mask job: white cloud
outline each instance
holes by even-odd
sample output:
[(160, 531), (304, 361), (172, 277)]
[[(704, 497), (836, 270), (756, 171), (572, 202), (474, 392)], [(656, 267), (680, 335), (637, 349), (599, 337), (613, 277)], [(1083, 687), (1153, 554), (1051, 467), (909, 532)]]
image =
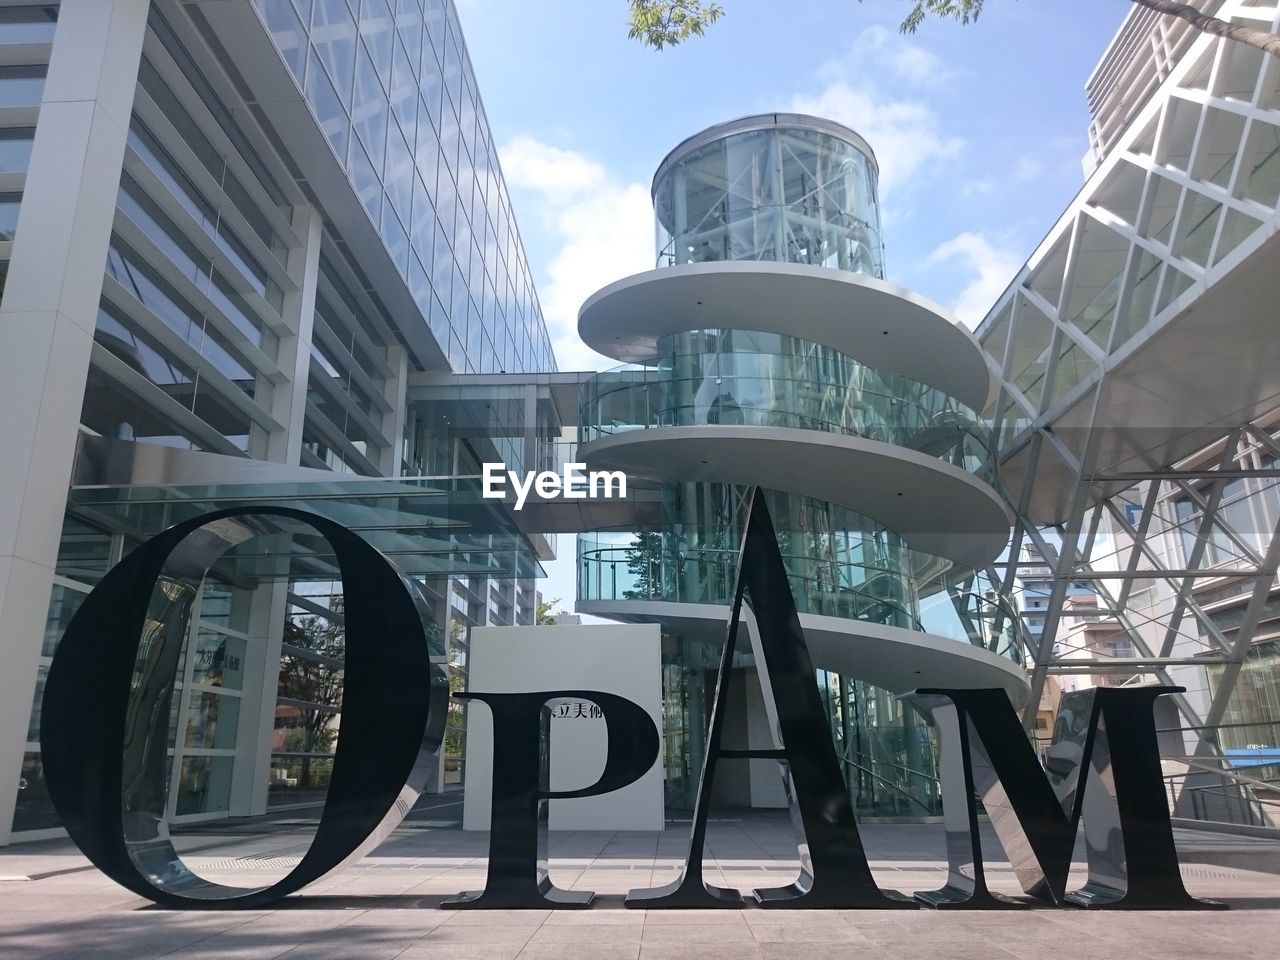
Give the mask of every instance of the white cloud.
[(597, 369), (616, 366), (618, 361), (601, 356), (588, 348), (577, 335), (577, 313), (583, 302), (598, 289), (610, 282), (654, 267), (653, 214), (647, 187), (641, 183), (624, 183), (611, 176), (600, 163), (581, 153), (547, 144), (521, 135), (499, 149), (504, 176), (510, 187), (533, 195), (535, 208), (520, 215), (536, 217), (557, 249), (546, 262), (546, 279), (538, 283), (539, 298), (560, 370)]
[(873, 60), (882, 71), (887, 70), (895, 80), (909, 85), (923, 87), (936, 86), (954, 78), (957, 72), (947, 67), (941, 59), (918, 44), (883, 26), (874, 26), (861, 32), (852, 47), (849, 60), (857, 64)]
[(878, 26), (861, 32), (847, 57), (822, 65), (817, 74), (827, 85), (815, 93), (797, 95), (791, 99), (790, 109), (833, 119), (856, 130), (868, 141), (876, 155), (881, 172), (880, 193), (887, 197), (926, 170), (957, 155), (964, 147), (963, 139), (945, 133), (937, 114), (924, 99), (895, 96), (878, 86), (874, 78), (881, 76), (902, 81), (908, 85), (927, 86), (935, 78), (944, 78), (950, 74), (934, 55)]
[(994, 192), (997, 185), (995, 179), (988, 177), (984, 177), (978, 179), (965, 182), (962, 186), (961, 191), (963, 197), (969, 198), (988, 195)]
[(1036, 179), (1043, 171), (1043, 165), (1036, 157), (1025, 155), (1018, 158), (1015, 164), (1013, 175), (1016, 182), (1021, 183), (1026, 183)]
[(994, 245), (985, 235), (973, 232), (964, 232), (938, 246), (927, 259), (927, 265), (936, 265), (957, 260), (974, 272), (974, 276), (960, 293), (953, 308), (960, 321), (971, 329), (976, 328), (1023, 264), (1023, 258), (1014, 251)]

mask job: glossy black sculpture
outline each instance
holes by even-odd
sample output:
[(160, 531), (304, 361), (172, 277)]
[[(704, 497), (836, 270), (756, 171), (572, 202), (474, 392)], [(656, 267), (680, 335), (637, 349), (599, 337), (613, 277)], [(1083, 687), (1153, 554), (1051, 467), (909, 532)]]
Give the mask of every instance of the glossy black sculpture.
[[(630, 891), (627, 906), (647, 908), (740, 907), (739, 891), (707, 885), (702, 878), (706, 826), (715, 767), (722, 759), (771, 758), (784, 762), (790, 783), (791, 814), (799, 835), (803, 837), (801, 875), (791, 886), (754, 890), (755, 898), (761, 907), (812, 908), (911, 908), (918, 904), (897, 892), (880, 890), (874, 882), (862, 845), (811, 660), (770, 516), (759, 489), (753, 494), (740, 554), (739, 576), (720, 666), (686, 862), (680, 878), (665, 887)], [(721, 748), (731, 665), (745, 608), (767, 712), (781, 736), (782, 749), (736, 751)]]
[[(544, 800), (599, 796), (625, 787), (643, 777), (658, 759), (660, 740), (656, 726), (646, 710), (628, 699), (599, 691), (569, 690), (527, 693), (455, 693), (455, 699), (479, 701), (492, 712), (494, 732), (490, 841), (486, 886), (482, 892), (468, 892), (445, 901), (444, 906), (495, 909), (544, 909), (548, 907), (589, 907), (596, 895), (589, 891), (567, 891), (553, 886), (548, 875), (545, 855), (540, 848), (539, 812)], [(549, 700), (586, 700), (600, 706), (607, 728), (607, 751), (605, 768), (597, 782), (589, 787), (566, 791), (549, 791), (544, 778), (544, 708)]]
[[(86, 598), (68, 626), (51, 665), (44, 694), (41, 737), (46, 784), (62, 824), (84, 854), (118, 884), (161, 905), (173, 907), (257, 907), (275, 902), (378, 844), (413, 806), (443, 735), (448, 690), (445, 675), (431, 663), (418, 606), (398, 573), (379, 552), (347, 528), (312, 514), (287, 508), (248, 507), (219, 511), (176, 525), (142, 545), (113, 568)], [(174, 677), (195, 592), (206, 571), (225, 551), (262, 531), (242, 518), (275, 517), (306, 523), (324, 536), (334, 551), (343, 581), (346, 640), (342, 720), (326, 802), (312, 845), (300, 863), (281, 881), (261, 888), (233, 887), (209, 881), (191, 872), (171, 845), (164, 820), (165, 772)]]
[[(1182, 884), (1168, 809), (1153, 711), (1154, 701), (1161, 695), (1183, 691), (1181, 687), (1094, 688), (1063, 694), (1054, 742), (1042, 768), (1003, 689), (927, 689), (906, 698), (932, 714), (940, 736), (950, 876), (944, 888), (915, 894), (930, 906), (975, 909), (1010, 906), (1008, 899), (992, 894), (985, 886), (975, 798), (979, 798), (1026, 894), (1054, 905), (1168, 910), (1217, 908), (1224, 905), (1193, 898)], [(1078, 827), (1083, 817), (1090, 878), (1082, 889), (1068, 893), (1066, 887)]]

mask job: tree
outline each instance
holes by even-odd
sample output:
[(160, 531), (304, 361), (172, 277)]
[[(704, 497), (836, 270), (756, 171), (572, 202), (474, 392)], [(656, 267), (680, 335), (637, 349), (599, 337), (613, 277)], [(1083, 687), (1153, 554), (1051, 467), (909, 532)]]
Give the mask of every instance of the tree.
[(289, 707), (291, 714), (283, 719), (287, 726), (283, 748), (289, 752), (302, 754), (299, 787), (304, 790), (321, 784), (312, 782), (312, 754), (330, 754), (338, 733), (333, 710), (322, 707), (340, 705), (343, 679), (342, 663), (345, 656), (345, 632), (341, 623), (328, 617), (309, 615), (286, 621), (277, 695), (296, 702)]
[(535, 618), (535, 625), (555, 625), (555, 615), (552, 609), (560, 602), (560, 598), (553, 598), (549, 600), (539, 600), (537, 604)]
[[(667, 45), (676, 45), (704, 31), (725, 13), (717, 3), (704, 3), (700, 0), (629, 0), (631, 11), (629, 36), (660, 50)], [(1130, 0), (1136, 4), (1185, 21), (1199, 31), (1238, 41), (1280, 58), (1280, 36), (1265, 31), (1239, 25), (1208, 15), (1190, 4), (1171, 0)], [(978, 20), (986, 0), (910, 0), (912, 5), (899, 27), (903, 33), (914, 33), (929, 16), (954, 20), (966, 25)]]
[(653, 531), (645, 531), (637, 534), (632, 543), (627, 547), (625, 555), (628, 571), (632, 576), (632, 586), (622, 592), (621, 599), (632, 600), (651, 600), (662, 599), (662, 572), (663, 538), (661, 533)]
[(715, 2), (705, 3), (701, 0), (629, 0), (631, 12), (629, 23), (629, 37), (661, 50), (665, 45), (676, 45), (694, 35), (702, 35), (706, 27), (714, 23), (725, 11)]

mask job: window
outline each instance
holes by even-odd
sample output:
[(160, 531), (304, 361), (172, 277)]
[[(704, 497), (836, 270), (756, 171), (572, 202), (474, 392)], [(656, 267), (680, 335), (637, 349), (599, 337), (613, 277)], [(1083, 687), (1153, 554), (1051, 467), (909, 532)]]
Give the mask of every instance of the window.
[(39, 104), (48, 67), (44, 65), (0, 65), (0, 107), (31, 106)]
[(0, 130), (0, 173), (25, 172), (29, 165), (34, 134), (34, 128), (10, 128)]
[(11, 193), (0, 193), (0, 242), (8, 242), (14, 239), (20, 206), (21, 194)]
[(57, 5), (40, 5), (9, 7), (0, 7), (0, 43), (9, 44), (52, 43), (57, 21)]

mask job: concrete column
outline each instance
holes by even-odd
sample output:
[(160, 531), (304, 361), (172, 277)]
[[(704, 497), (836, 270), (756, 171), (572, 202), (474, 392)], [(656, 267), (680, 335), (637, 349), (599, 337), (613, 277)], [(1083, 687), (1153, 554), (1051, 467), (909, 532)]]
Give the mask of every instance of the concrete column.
[(0, 315), (0, 570), (0, 734), (0, 845), (9, 840), (27, 728), (71, 471), (94, 329), (150, 0), (62, 0)]
[(288, 580), (280, 579), (263, 584), (253, 593), (250, 610), (249, 642), (246, 646), (240, 718), (237, 731), (237, 754), (229, 814), (236, 817), (257, 816), (266, 813), (280, 660), (287, 607)]
[(311, 354), (322, 232), (322, 221), (319, 212), (308, 206), (295, 207), (291, 225), (304, 244), (288, 252), (286, 269), (298, 288), (285, 294), (282, 306), (282, 319), (291, 331), (280, 338), (277, 355), (278, 366), (289, 377), (288, 382), (274, 386), (270, 413), (286, 430), (272, 434), (268, 443), (266, 460), (296, 466), (300, 459)]
[(393, 371), (393, 376), (384, 383), (384, 397), (392, 407), (391, 411), (382, 417), (381, 427), (390, 444), (380, 452), (376, 464), (383, 476), (392, 477), (401, 475), (401, 464), (404, 458), (404, 435), (407, 412), (406, 405), (409, 368), (407, 351), (403, 346), (393, 345), (386, 350), (386, 361)]
[[(237, 753), (230, 805), (231, 816), (256, 816), (266, 812), (279, 667), (287, 605), (287, 563), (281, 561), (278, 579), (260, 584), (251, 599), (249, 637), (243, 675), (245, 679), (237, 735)], [(289, 379), (273, 388), (270, 413), (285, 428), (270, 435), (265, 458), (273, 462), (295, 466), (300, 462), (313, 334), (322, 237), (322, 217), (316, 209), (304, 204), (294, 208), (290, 224), (303, 244), (290, 250), (285, 267), (297, 288), (285, 294), (280, 315), (290, 331), (279, 338), (276, 363)]]

